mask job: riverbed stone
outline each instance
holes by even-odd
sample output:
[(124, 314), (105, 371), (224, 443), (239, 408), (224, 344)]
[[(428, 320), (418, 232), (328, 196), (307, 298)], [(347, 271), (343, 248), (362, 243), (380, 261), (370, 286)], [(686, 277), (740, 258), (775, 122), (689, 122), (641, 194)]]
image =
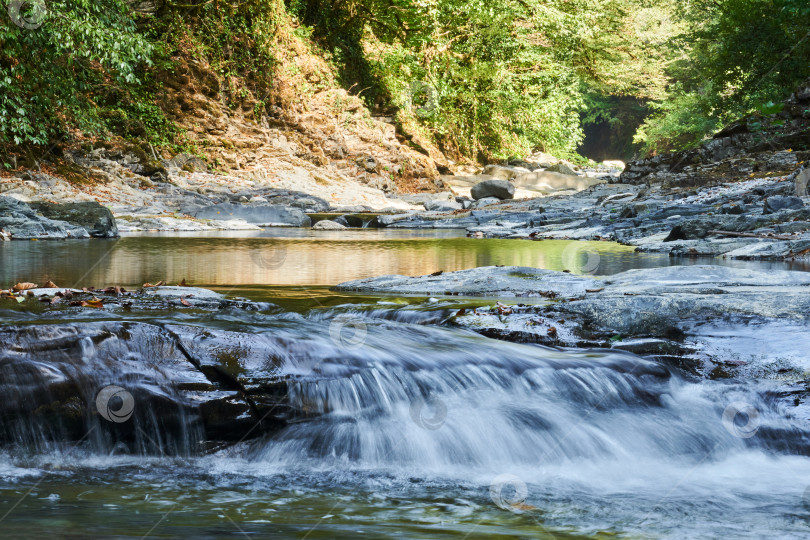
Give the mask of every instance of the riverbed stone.
[(801, 198), (794, 196), (774, 196), (766, 199), (765, 201), (763, 213), (766, 214), (770, 214), (778, 212), (782, 210), (794, 210), (804, 208), (804, 203)]
[(515, 190), (515, 186), (507, 180), (496, 180), (485, 180), (474, 185), (471, 190), (471, 195), (473, 199), (478, 200), (489, 197), (495, 197), (502, 200), (514, 198)]
[(342, 230), (347, 228), (346, 226), (339, 223), (335, 221), (329, 220), (322, 220), (315, 223), (312, 227), (312, 229), (319, 230)]

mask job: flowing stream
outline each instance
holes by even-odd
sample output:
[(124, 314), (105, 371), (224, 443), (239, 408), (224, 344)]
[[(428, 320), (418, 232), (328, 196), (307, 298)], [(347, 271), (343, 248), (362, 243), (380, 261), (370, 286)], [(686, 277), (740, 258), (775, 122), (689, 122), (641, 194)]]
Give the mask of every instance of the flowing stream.
[[(17, 280), (92, 281), (98, 285), (133, 284), (162, 279), (189, 281), (262, 302), (258, 311), (176, 312), (161, 310), (124, 313), (89, 310), (81, 315), (0, 307), (0, 386), (8, 410), (33, 386), (66, 373), (84, 372), (86, 386), (76, 385), (81, 399), (91, 399), (96, 385), (127, 380), (136, 387), (130, 439), (104, 435), (102, 425), (79, 423), (85, 434), (57, 443), (33, 419), (5, 416), (5, 443), (0, 449), (0, 532), (6, 538), (203, 538), (450, 538), (808, 538), (810, 529), (810, 429), (794, 419), (754, 381), (691, 379), (658, 363), (615, 350), (564, 351), (488, 339), (447, 323), (448, 314), (472, 301), (334, 294), (325, 287), (340, 281), (392, 272), (415, 274), (493, 264), (522, 264), (560, 269), (598, 253), (599, 274), (677, 262), (596, 243), (584, 258), (566, 253), (571, 243), (481, 241), (427, 234), (421, 237), (365, 231), (337, 246), (328, 235), (186, 238), (171, 236), (142, 236), (78, 244), (28, 243), (0, 245), (2, 284)], [(200, 426), (186, 394), (173, 383), (183, 361), (175, 347), (149, 333), (154, 327), (189, 340), (188, 352), (207, 339), (215, 350), (229, 336), (241, 336), (247, 357), (272, 357), (273, 376), (284, 380), (285, 426), (272, 434), (210, 449), (200, 444)], [(734, 417), (723, 416), (730, 402), (753, 407)], [(26, 360), (34, 366), (31, 370), (10, 369)], [(69, 248), (74, 259), (52, 260)], [(26, 327), (11, 343), (11, 327)], [(263, 257), (251, 255), (264, 244)]]

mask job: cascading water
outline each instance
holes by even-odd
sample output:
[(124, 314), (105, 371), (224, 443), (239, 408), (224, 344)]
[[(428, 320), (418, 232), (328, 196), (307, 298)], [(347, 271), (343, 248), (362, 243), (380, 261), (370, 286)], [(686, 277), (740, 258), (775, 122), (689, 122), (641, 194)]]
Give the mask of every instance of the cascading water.
[[(758, 536), (771, 528), (799, 536), (808, 531), (801, 495), (810, 479), (808, 433), (757, 382), (691, 380), (659, 363), (614, 350), (564, 351), (492, 340), (457, 328), (436, 326), (449, 313), (393, 306), (365, 311), (343, 307), (302, 315), (273, 312), (125, 323), (110, 321), (4, 328), (0, 386), (7, 404), (1, 424), (9, 460), (23, 466), (19, 452), (47, 454), (62, 440), (60, 457), (42, 458), (68, 470), (95, 471), (104, 458), (100, 483), (134, 485), (190, 507), (182, 491), (196, 493), (213, 513), (235, 508), (253, 521), (239, 525), (261, 534), (270, 530), (303, 537), (308, 529), (299, 523), (316, 508), (328, 523), (336, 513), (388, 536), (369, 515), (399, 507), (402, 513), (386, 519), (421, 523), (414, 535), (428, 538), (441, 521), (461, 535), (507, 534), (494, 523), (529, 537), (552, 531), (673, 537), (718, 535), (736, 520), (740, 535)], [(108, 421), (94, 405), (101, 387), (120, 386), (132, 395), (134, 407), (128, 422)], [(157, 478), (177, 475), (178, 465), (166, 455), (183, 457), (182, 480), (168, 488), (154, 488)], [(289, 522), (256, 509), (283, 500)], [(229, 433), (218, 419), (228, 413), (246, 428)], [(53, 409), (53, 403), (77, 407), (75, 418)], [(211, 438), (229, 441), (226, 448), (208, 452)], [(79, 450), (66, 458), (65, 441)], [(323, 501), (324, 493), (335, 493), (337, 503)], [(112, 405), (112, 412), (125, 411), (123, 400)], [(349, 531), (338, 526), (330, 535), (341, 536)]]

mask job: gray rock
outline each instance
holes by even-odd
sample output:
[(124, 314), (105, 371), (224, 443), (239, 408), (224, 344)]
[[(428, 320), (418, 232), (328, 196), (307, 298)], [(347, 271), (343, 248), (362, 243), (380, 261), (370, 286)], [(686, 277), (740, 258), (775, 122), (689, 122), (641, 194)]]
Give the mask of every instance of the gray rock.
[(433, 201), (424, 202), (424, 206), (427, 211), (435, 211), (446, 212), (458, 210), (463, 209), (463, 205), (459, 203), (454, 201), (444, 200), (433, 200)]
[(801, 198), (793, 196), (772, 196), (765, 200), (763, 214), (770, 214), (778, 212), (782, 210), (794, 210), (804, 208), (804, 203)]
[(89, 238), (89, 234), (84, 228), (63, 221), (49, 219), (38, 214), (27, 204), (10, 197), (0, 196), (0, 231), (4, 232), (6, 237), (13, 239), (52, 239)]
[(312, 229), (323, 230), (342, 230), (348, 228), (341, 224), (334, 221), (328, 220), (322, 220), (315, 223), (312, 227)]
[(269, 205), (241, 205), (230, 203), (222, 203), (197, 210), (193, 215), (199, 219), (226, 220), (242, 219), (247, 222), (259, 225), (276, 226), (309, 227), (311, 223), (311, 219), (302, 210), (285, 206)]
[(515, 186), (510, 182), (506, 180), (485, 180), (472, 187), (471, 192), (473, 199), (477, 200), (489, 197), (496, 197), (499, 199), (510, 199), (514, 198)]
[(112, 238), (120, 236), (115, 220), (111, 211), (97, 202), (87, 202), (63, 203), (35, 202), (30, 204), (31, 208), (47, 218), (65, 222), (84, 228), (92, 237), (105, 238)]
[(349, 219), (345, 216), (339, 216), (333, 220), (334, 222), (344, 226), (345, 227), (350, 227)]

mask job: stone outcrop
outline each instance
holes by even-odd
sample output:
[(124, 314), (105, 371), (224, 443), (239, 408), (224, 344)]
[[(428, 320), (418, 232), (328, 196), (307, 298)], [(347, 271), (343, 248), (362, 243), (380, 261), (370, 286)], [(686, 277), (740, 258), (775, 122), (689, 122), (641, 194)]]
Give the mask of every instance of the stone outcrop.
[(58, 239), (58, 240), (95, 237), (109, 238), (119, 236), (115, 221), (109, 210), (96, 203), (71, 203), (65, 204), (43, 203), (32, 206), (13, 198), (0, 196), (0, 230), (5, 239)]
[(102, 238), (113, 238), (119, 236), (115, 220), (111, 211), (107, 208), (96, 202), (57, 203), (41, 202), (30, 203), (33, 209), (44, 217), (54, 220), (63, 221), (82, 227), (93, 237)]

